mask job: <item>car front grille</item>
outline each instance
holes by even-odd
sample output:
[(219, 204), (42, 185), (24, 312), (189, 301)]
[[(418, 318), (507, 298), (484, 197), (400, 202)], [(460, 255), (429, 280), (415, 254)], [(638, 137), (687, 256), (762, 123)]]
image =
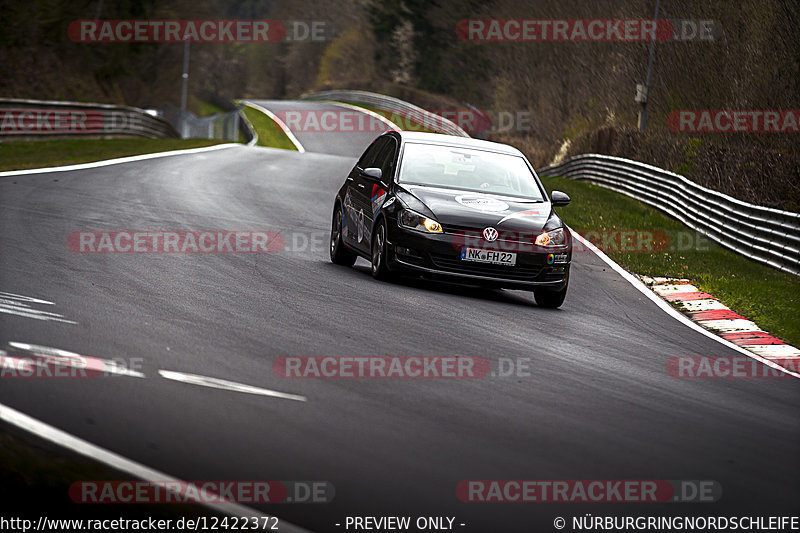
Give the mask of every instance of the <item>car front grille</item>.
[[(496, 245), (515, 246), (533, 246), (536, 237), (539, 233), (502, 230), (498, 230), (499, 234), (497, 240), (495, 241)], [(448, 225), (444, 227), (445, 233), (451, 235), (454, 242), (468, 242), (472, 243), (483, 242), (483, 238), (482, 233), (484, 228), (479, 229), (461, 226)]]
[(542, 267), (534, 265), (526, 265), (506, 266), (471, 262), (461, 260), (459, 257), (439, 254), (431, 254), (431, 260), (435, 266), (443, 271), (465, 274), (478, 275), (510, 280), (527, 281), (533, 281), (542, 272)]

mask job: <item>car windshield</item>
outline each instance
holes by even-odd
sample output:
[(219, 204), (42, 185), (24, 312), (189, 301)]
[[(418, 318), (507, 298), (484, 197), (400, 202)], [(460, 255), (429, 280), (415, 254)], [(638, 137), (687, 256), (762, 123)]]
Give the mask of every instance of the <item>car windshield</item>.
[(531, 170), (521, 156), (458, 147), (415, 143), (406, 143), (404, 151), (398, 182), (403, 183), (435, 186), (524, 198), (529, 201), (543, 202), (542, 193)]

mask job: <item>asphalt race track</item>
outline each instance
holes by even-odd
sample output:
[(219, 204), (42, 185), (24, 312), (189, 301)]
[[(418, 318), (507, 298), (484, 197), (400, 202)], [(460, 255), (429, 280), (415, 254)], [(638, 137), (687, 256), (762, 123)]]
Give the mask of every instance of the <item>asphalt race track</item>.
[[(376, 117), (331, 103), (306, 101), (251, 100), (256, 104), (269, 110), (285, 121), (307, 151), (336, 155), (350, 156), (357, 158), (373, 139), (391, 127)], [(363, 119), (358, 121), (359, 116)]]
[[(121, 376), (98, 379), (9, 379), (0, 381), (0, 402), (126, 457), (185, 480), (329, 480), (336, 488), (334, 503), (261, 506), (261, 510), (313, 531), (343, 531), (346, 516), (456, 516), (454, 530), (469, 532), (554, 531), (553, 518), (580, 515), (795, 515), (800, 494), (800, 390), (794, 379), (675, 379), (664, 370), (669, 357), (688, 355), (738, 355), (671, 318), (592, 253), (575, 253), (569, 295), (560, 311), (538, 308), (529, 292), (488, 291), (421, 281), (374, 282), (363, 259), (352, 269), (331, 265), (326, 248), (334, 193), (373, 134), (296, 133), (307, 153), (244, 146), (82, 170), (0, 177), (0, 291), (54, 302), (39, 309), (59, 314), (75, 324), (0, 313), (0, 350), (13, 341), (49, 346), (106, 359), (141, 359), (142, 378)], [(716, 503), (616, 504), (463, 503), (455, 497), (458, 482), (473, 479), (588, 480), (595, 479), (716, 480), (724, 490)], [(525, 362), (529, 375), (472, 379), (284, 379), (272, 372), (275, 358), (293, 355), (450, 355)], [(67, 235), (79, 230), (265, 230), (282, 232), (287, 247), (273, 254), (79, 254), (67, 249)], [(307, 397), (304, 402), (186, 384), (158, 376), (159, 369), (190, 373)], [(261, 102), (266, 106), (323, 106), (329, 104)]]

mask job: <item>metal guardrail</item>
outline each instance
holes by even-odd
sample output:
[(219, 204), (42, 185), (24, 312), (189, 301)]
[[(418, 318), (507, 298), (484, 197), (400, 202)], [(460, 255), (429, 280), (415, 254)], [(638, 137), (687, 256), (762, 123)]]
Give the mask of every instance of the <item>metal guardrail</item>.
[(159, 110), (160, 116), (169, 122), (180, 134), (181, 138), (197, 138), (218, 139), (238, 142), (240, 133), (244, 138), (246, 143), (252, 141), (255, 133), (249, 123), (243, 120), (243, 112), (244, 106), (236, 106), (229, 103), (232, 110), (225, 112), (219, 112), (209, 116), (198, 116), (189, 111), (182, 112), (181, 109), (169, 103), (165, 103)]
[(572, 158), (565, 162), (536, 170), (541, 176), (561, 176), (589, 181), (637, 199), (666, 213), (721, 245), (752, 259), (793, 274), (800, 275), (800, 214), (750, 204), (693, 183), (683, 176), (646, 164), (622, 158), (596, 154), (584, 154)]
[(332, 90), (305, 95), (301, 98), (309, 100), (330, 100), (374, 106), (379, 109), (395, 113), (406, 119), (421, 124), (426, 128), (442, 133), (456, 136), (471, 137), (466, 131), (453, 122), (441, 116), (399, 99), (381, 94), (366, 91), (348, 90)]
[(135, 136), (156, 138), (161, 137), (178, 137), (177, 131), (165, 120), (157, 116), (155, 111), (150, 112), (140, 108), (103, 104), (4, 98), (0, 98), (0, 138), (46, 136)]

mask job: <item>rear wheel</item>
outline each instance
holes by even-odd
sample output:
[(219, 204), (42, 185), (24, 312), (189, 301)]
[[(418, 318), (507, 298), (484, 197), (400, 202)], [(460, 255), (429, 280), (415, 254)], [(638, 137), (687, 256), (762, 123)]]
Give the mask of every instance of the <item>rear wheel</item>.
[(371, 252), (372, 264), (372, 276), (376, 279), (385, 281), (391, 279), (391, 273), (388, 268), (386, 263), (387, 259), (386, 227), (383, 219), (379, 222), (373, 233)]
[(567, 286), (558, 291), (555, 291), (543, 289), (534, 289), (534, 296), (538, 306), (548, 308), (557, 308), (561, 306), (565, 299), (567, 291)]
[(343, 214), (341, 206), (338, 206), (333, 215), (330, 242), (330, 257), (332, 262), (339, 265), (348, 266), (352, 266), (355, 262), (357, 257), (356, 254), (346, 248), (342, 238), (342, 228)]

